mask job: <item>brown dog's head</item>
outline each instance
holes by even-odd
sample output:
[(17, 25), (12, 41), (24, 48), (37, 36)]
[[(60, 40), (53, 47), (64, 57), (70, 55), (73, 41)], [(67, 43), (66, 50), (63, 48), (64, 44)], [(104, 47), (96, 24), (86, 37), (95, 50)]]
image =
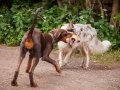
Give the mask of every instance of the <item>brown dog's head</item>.
[(68, 33), (66, 30), (62, 29), (53, 29), (55, 30), (51, 30), (50, 32), (53, 36), (55, 43), (60, 42), (58, 41), (62, 41), (66, 43), (67, 43), (67, 38), (73, 37), (72, 36), (73, 34), (72, 33)]

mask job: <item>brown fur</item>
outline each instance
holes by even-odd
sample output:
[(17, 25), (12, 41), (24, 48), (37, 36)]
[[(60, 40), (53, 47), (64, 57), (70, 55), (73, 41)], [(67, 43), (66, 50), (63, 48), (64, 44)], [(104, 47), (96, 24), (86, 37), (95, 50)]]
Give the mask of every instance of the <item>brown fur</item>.
[(33, 48), (33, 43), (31, 34), (30, 36), (29, 34), (27, 40), (26, 38), (25, 46), (29, 49)]
[(55, 67), (57, 72), (60, 73), (61, 73), (61, 70), (55, 60), (51, 59), (49, 56), (49, 55), (53, 48), (53, 45), (59, 41), (62, 41), (66, 43), (66, 39), (67, 37), (71, 37), (72, 35), (73, 34), (69, 33), (66, 31), (62, 29), (55, 29), (51, 31), (50, 30), (50, 34), (43, 34), (39, 29), (35, 28), (36, 20), (37, 20), (37, 16), (38, 12), (42, 9), (40, 8), (39, 7), (36, 11), (35, 16), (34, 14), (34, 19), (32, 27), (26, 32), (21, 42), (20, 47), (20, 54), (18, 60), (18, 65), (16, 71), (15, 69), (14, 77), (11, 83), (12, 86), (17, 86), (17, 80), (19, 72), (20, 66), (27, 52), (29, 52), (30, 56), (29, 57), (28, 63), (26, 68), (26, 72), (30, 73), (29, 74), (30, 83), (31, 87), (35, 87), (38, 85), (34, 82), (33, 75), (34, 70), (38, 63), (40, 58), (43, 58), (41, 59), (50, 63)]
[(67, 38), (73, 37), (71, 36), (74, 34), (71, 33), (67, 33), (69, 34), (65, 36), (60, 39), (60, 41), (66, 42), (67, 44), (66, 39)]
[(53, 37), (49, 34), (45, 34), (41, 33), (41, 31), (35, 28), (33, 32), (32, 38), (33, 42), (33, 47), (29, 48), (30, 47), (26, 46), (26, 42), (27, 36), (29, 32), (30, 31), (26, 32), (26, 33), (23, 38), (21, 42), (20, 49), (20, 55), (18, 61), (18, 66), (15, 72), (13, 80), (11, 83), (11, 85), (16, 86), (17, 84), (17, 79), (20, 67), (21, 64), (27, 52), (31, 53), (30, 54), (28, 63), (26, 68), (26, 72), (29, 72), (30, 83), (31, 87), (34, 87), (38, 85), (34, 82), (33, 75), (34, 70), (37, 65), (39, 61), (39, 57), (40, 59), (42, 56), (42, 60), (46, 61), (52, 64), (53, 64), (53, 66), (57, 69), (55, 70), (59, 73), (61, 73), (61, 70), (56, 62), (57, 61), (55, 61), (49, 57), (49, 55), (51, 51), (53, 48), (53, 44), (59, 42), (57, 41), (62, 41), (66, 43), (66, 38), (70, 37), (73, 35), (70, 33), (66, 33), (68, 32), (62, 29), (55, 29), (53, 33), (52, 31), (51, 33), (53, 36)]

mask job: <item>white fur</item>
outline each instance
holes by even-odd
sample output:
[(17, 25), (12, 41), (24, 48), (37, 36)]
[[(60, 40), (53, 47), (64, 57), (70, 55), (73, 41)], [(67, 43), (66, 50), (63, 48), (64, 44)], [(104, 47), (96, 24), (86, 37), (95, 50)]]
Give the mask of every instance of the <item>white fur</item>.
[[(83, 25), (85, 24), (73, 24), (75, 33), (78, 35), (79, 35), (80, 43), (75, 42), (72, 46), (71, 48), (68, 44), (67, 44), (63, 42), (62, 41), (58, 42), (59, 54), (59, 63), (60, 67), (61, 67), (67, 63), (70, 58), (70, 57), (72, 53), (75, 49), (75, 48), (79, 48), (82, 55), (83, 59), (82, 67), (84, 68), (88, 68), (89, 65), (90, 53), (96, 53), (98, 54), (103, 53), (107, 51), (111, 45), (111, 43), (107, 40), (101, 42), (97, 37), (97, 33), (95, 29), (96, 28), (91, 27), (91, 25), (89, 24)], [(61, 28), (67, 30), (69, 24), (66, 24), (61, 27)]]

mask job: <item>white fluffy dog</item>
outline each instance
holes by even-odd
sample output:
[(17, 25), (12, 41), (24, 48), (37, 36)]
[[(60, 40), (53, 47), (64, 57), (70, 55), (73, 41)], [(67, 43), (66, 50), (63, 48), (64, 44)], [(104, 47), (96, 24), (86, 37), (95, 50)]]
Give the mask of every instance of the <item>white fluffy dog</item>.
[(88, 68), (89, 64), (90, 57), (90, 53), (95, 53), (99, 54), (103, 53), (107, 51), (111, 45), (111, 43), (107, 40), (105, 40), (101, 42), (97, 37), (97, 33), (95, 29), (96, 28), (91, 27), (91, 25), (89, 24), (83, 25), (85, 24), (76, 24), (68, 23), (70, 24), (66, 24), (61, 27), (61, 28), (69, 31), (73, 31), (75, 34), (79, 36), (79, 38), (80, 42), (77, 42), (78, 40), (74, 42), (74, 43), (71, 47), (70, 45), (63, 42), (62, 41), (58, 42), (59, 54), (59, 58), (58, 56), (59, 62), (60, 67), (64, 66), (68, 61), (69, 60), (71, 55), (74, 50), (76, 50), (76, 48), (79, 48), (81, 54), (83, 58), (82, 67), (86, 69)]

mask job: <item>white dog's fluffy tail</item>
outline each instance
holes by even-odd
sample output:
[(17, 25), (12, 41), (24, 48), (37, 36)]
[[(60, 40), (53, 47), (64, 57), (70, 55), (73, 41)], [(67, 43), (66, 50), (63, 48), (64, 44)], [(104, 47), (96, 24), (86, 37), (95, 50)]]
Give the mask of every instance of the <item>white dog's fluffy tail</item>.
[(106, 52), (112, 44), (109, 42), (111, 41), (105, 40), (101, 42), (100, 40), (95, 40), (98, 42), (91, 42), (90, 47), (89, 47), (93, 53), (101, 54), (102, 53)]

